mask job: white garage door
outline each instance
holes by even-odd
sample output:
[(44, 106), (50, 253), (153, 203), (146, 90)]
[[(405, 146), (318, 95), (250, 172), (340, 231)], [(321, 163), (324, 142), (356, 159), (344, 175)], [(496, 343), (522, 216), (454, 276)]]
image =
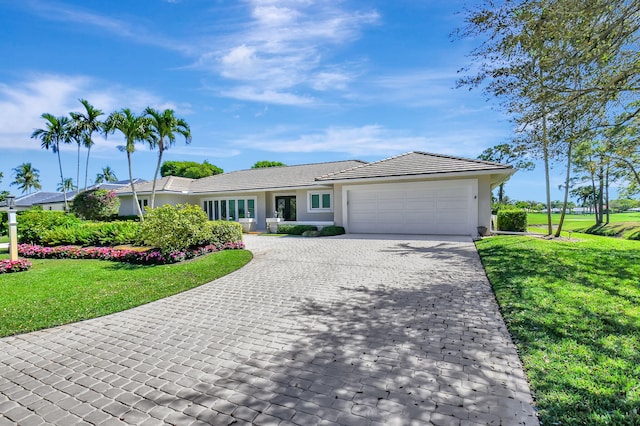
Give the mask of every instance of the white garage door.
[(439, 234), (466, 235), (474, 233), (477, 220), (477, 180), (472, 180), (453, 181), (370, 185), (364, 187), (352, 187), (346, 191), (347, 202), (348, 232), (355, 233)]

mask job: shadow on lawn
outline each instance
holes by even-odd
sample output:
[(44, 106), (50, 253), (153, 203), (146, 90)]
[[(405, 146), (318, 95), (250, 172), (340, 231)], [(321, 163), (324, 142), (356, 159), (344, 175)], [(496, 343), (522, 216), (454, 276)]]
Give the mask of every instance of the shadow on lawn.
[[(640, 384), (637, 367), (640, 363), (640, 316), (637, 310), (640, 299), (639, 269), (640, 253), (634, 250), (614, 250), (587, 245), (545, 241), (533, 246), (523, 245), (519, 239), (505, 240), (500, 244), (487, 244), (480, 251), (509, 328), (524, 357), (529, 359), (528, 366), (533, 388), (537, 392), (543, 422), (567, 424), (637, 424), (640, 420), (637, 411), (640, 401), (637, 390)], [(551, 365), (547, 365), (549, 357), (554, 359)]]

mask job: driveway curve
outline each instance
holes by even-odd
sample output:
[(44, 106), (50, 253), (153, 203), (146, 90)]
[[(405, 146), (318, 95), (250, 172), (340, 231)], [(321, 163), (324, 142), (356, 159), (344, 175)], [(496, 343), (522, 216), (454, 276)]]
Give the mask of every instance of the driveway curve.
[(0, 424), (38, 425), (197, 424), (332, 425), (538, 425), (530, 391), (513, 344), (507, 331), (472, 241), (458, 237), (346, 236), (327, 238), (286, 238), (247, 236), (247, 247), (254, 252), (254, 260), (243, 269), (193, 290), (120, 313), (57, 328), (0, 339)]

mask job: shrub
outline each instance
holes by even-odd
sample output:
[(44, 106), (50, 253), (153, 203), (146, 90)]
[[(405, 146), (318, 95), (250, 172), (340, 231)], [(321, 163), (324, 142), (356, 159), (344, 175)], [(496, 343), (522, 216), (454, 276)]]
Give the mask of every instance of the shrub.
[(344, 227), (340, 226), (328, 226), (323, 228), (320, 232), (320, 236), (332, 236), (341, 235), (345, 234), (345, 230)]
[(143, 244), (156, 248), (165, 253), (186, 249), (193, 246), (200, 245), (210, 240), (212, 235), (212, 228), (205, 212), (198, 206), (186, 204), (164, 205), (147, 211), (144, 222), (140, 225), (140, 236)]
[(17, 272), (25, 271), (31, 268), (32, 263), (24, 259), (18, 259), (17, 261), (13, 261), (6, 259), (4, 260), (0, 260), (0, 274), (6, 273)]
[[(158, 250), (153, 250), (143, 251), (128, 249), (118, 249), (107, 247), (98, 247), (82, 248), (75, 246), (44, 247), (36, 245), (26, 244), (22, 244), (18, 246), (18, 251), (22, 256), (41, 259), (94, 259), (115, 261), (139, 264), (166, 264), (175, 263), (210, 253), (224, 250), (243, 249), (245, 244), (242, 242), (229, 243), (217, 245), (212, 244), (185, 250), (180, 250), (167, 253), (163, 253)], [(28, 268), (32, 265), (28, 262)]]
[(500, 209), (497, 214), (497, 229), (501, 231), (525, 232), (527, 228), (527, 215), (526, 211), (522, 210), (512, 209)]
[(18, 238), (21, 243), (25, 243), (42, 244), (45, 233), (54, 228), (60, 226), (70, 226), (82, 222), (75, 215), (66, 213), (61, 211), (47, 211), (39, 209), (30, 209), (19, 214), (18, 221)]
[(317, 227), (310, 225), (278, 225), (278, 233), (288, 234), (293, 235), (302, 235), (306, 231), (317, 231)]
[(0, 235), (4, 235), (8, 234), (8, 212), (4, 211), (3, 211), (1, 212), (0, 213)]
[(52, 246), (69, 244), (86, 246), (91, 245), (112, 246), (126, 244), (132, 244), (138, 242), (140, 225), (138, 222), (126, 221), (116, 221), (112, 222), (84, 222), (62, 226), (58, 226), (45, 232), (42, 239), (42, 244)]
[(71, 211), (80, 217), (87, 220), (103, 220), (109, 218), (118, 214), (120, 202), (114, 191), (102, 189), (94, 189), (78, 193), (74, 199)]
[(237, 242), (242, 241), (242, 227), (239, 222), (225, 221), (214, 221), (209, 223), (210, 231), (210, 236), (208, 241), (205, 242), (212, 244), (224, 244), (230, 242)]

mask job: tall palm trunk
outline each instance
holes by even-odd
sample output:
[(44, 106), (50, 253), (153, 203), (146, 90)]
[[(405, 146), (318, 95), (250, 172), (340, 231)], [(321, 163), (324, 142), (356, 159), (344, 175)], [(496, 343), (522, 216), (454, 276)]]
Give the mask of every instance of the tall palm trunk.
[(161, 139), (158, 145), (159, 149), (157, 164), (154, 175), (154, 179), (152, 185), (152, 193), (150, 203), (150, 208), (154, 208), (155, 204), (156, 184), (158, 176), (159, 171), (161, 166), (162, 158), (164, 149), (163, 148), (163, 142)]
[[(56, 144), (56, 151), (58, 159), (59, 164), (59, 168), (61, 181), (60, 181), (63, 188), (64, 188), (64, 181), (62, 165), (61, 163), (60, 150), (59, 144)], [(69, 211), (67, 196), (66, 191), (63, 191), (64, 203), (65, 207), (65, 211)]]
[(141, 222), (144, 222), (144, 218), (143, 215), (142, 210), (139, 203), (137, 193), (135, 189), (132, 172), (131, 157), (129, 152), (127, 152), (128, 168), (130, 180), (130, 184), (132, 191), (135, 205)]
[(79, 188), (80, 180), (80, 157), (81, 145), (79, 141), (78, 140), (77, 159), (77, 175), (76, 184)]
[[(86, 160), (85, 173), (84, 189), (86, 192), (88, 179), (89, 156), (90, 158), (91, 145), (90, 145), (86, 148), (88, 149), (87, 154)], [(79, 183), (78, 181), (78, 185), (79, 187)]]

